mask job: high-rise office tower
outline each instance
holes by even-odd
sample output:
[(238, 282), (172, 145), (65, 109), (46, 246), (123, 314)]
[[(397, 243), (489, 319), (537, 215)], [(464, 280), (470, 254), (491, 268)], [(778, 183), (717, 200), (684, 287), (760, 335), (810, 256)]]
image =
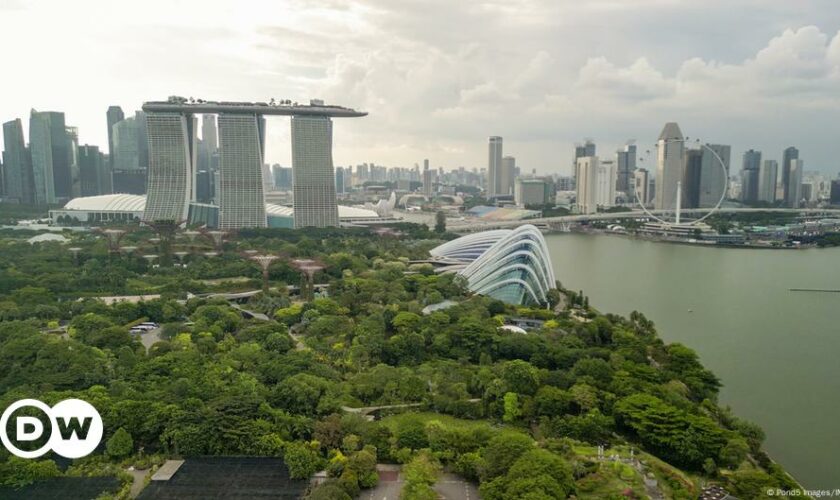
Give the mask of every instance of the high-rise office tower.
[(616, 152), (617, 172), (617, 190), (623, 193), (632, 193), (634, 181), (633, 178), (633, 172), (636, 168), (636, 156), (637, 148), (635, 144), (628, 143), (621, 149)]
[(217, 128), (216, 115), (210, 114), (204, 114), (202, 117), (202, 145), (211, 157), (217, 151), (219, 142)]
[(743, 164), (741, 174), (741, 200), (746, 203), (752, 203), (758, 201), (759, 183), (759, 178), (761, 163), (761, 152), (750, 149), (743, 154)]
[(681, 202), (682, 208), (698, 208), (700, 200), (702, 166), (704, 154), (708, 153), (701, 149), (687, 149), (685, 152), (685, 163), (682, 181), (682, 193)]
[(138, 142), (138, 161), (141, 169), (148, 170), (149, 160), (148, 138), (147, 133), (146, 113), (142, 111), (135, 111), (135, 121), (137, 122)]
[(291, 133), (293, 169), (294, 217), (295, 228), (339, 226), (335, 187), (332, 157), (332, 120), (326, 116), (314, 116), (294, 115), (291, 120)]
[(112, 129), (111, 138), (112, 143), (111, 158), (110, 158), (113, 170), (119, 171), (126, 170), (137, 170), (141, 169), (139, 154), (139, 133), (138, 129), (140, 125), (135, 117), (130, 117), (115, 124)]
[[(262, 172), (264, 145), (265, 121), (262, 116), (247, 114), (219, 113), (218, 118), (218, 126), (220, 161), (220, 176), (219, 225), (220, 229), (235, 229), (249, 227), (266, 227), (266, 219)], [(332, 186), (334, 182), (332, 170), (328, 180)]]
[(80, 177), (78, 154), (78, 127), (66, 127), (67, 141), (67, 145), (68, 149), (67, 154), (69, 158), (70, 184), (70, 198), (75, 198), (81, 196)]
[(638, 204), (646, 205), (650, 201), (650, 197), (649, 182), (650, 184), (649, 172), (643, 168), (639, 168), (634, 171), (634, 198)]
[(3, 124), (4, 149), (3, 153), (5, 197), (13, 199), (21, 203), (34, 203), (33, 184), (33, 175), (29, 152), (25, 146), (23, 127), (20, 118)]
[[(284, 167), (278, 164), (272, 165), (272, 171), (275, 181), (275, 186), (282, 191), (287, 191), (292, 189), (292, 168)], [(344, 191), (349, 187), (350, 167), (344, 169), (345, 174), (344, 181)]]
[(40, 204), (53, 204), (68, 200), (72, 197), (71, 160), (64, 114), (60, 112), (39, 112), (33, 109), (30, 118), (30, 153), (32, 162), (34, 183), (35, 203)]
[(108, 151), (111, 170), (113, 170), (114, 150), (114, 145), (113, 128), (115, 124), (125, 119), (124, 113), (120, 106), (110, 106), (106, 112), (107, 124), (108, 144), (109, 148)]
[(93, 145), (82, 145), (78, 147), (78, 157), (80, 188), (80, 196), (94, 196), (110, 193), (110, 177), (107, 173), (107, 165), (104, 165), (104, 158), (98, 147)]
[(148, 221), (164, 220), (181, 222), (187, 220), (195, 166), (195, 150), (197, 141), (194, 115), (174, 112), (150, 112), (146, 114), (149, 148), (148, 193), (143, 220)]
[(728, 186), (730, 168), (731, 146), (727, 145), (713, 144), (707, 144), (703, 149), (702, 160), (700, 175), (700, 182), (698, 207), (708, 208), (716, 206), (723, 196), (724, 196)]
[(797, 158), (795, 159), (791, 159), (789, 163), (789, 175), (787, 187), (787, 191), (786, 206), (790, 208), (799, 208), (803, 197), (803, 185), (804, 161)]
[(500, 178), (502, 166), (503, 146), (503, 141), (502, 137), (494, 136), (490, 136), (488, 146), (488, 168), (487, 197), (489, 198), (501, 193), (500, 190)]
[(678, 184), (682, 181), (684, 162), (684, 138), (678, 124), (674, 122), (669, 122), (664, 126), (657, 143), (657, 166), (655, 188), (655, 208), (659, 210), (672, 210), (676, 208)]
[(840, 205), (840, 179), (835, 179), (830, 181), (830, 190), (829, 201), (831, 205)]
[(499, 178), (499, 183), (498, 194), (507, 195), (513, 195), (514, 183), (516, 176), (516, 161), (514, 157), (510, 156), (503, 156), (501, 163), (501, 168)]
[(584, 143), (575, 145), (575, 162), (578, 158), (587, 157), (591, 157), (596, 155), (596, 146), (594, 142), (590, 139), (586, 139)]
[[(342, 167), (335, 167), (335, 176), (336, 194), (344, 194), (346, 191), (345, 177), (346, 173), (345, 169)], [(275, 176), (275, 187), (277, 181), (276, 170), (272, 171)]]
[(591, 157), (596, 155), (596, 146), (594, 142), (590, 139), (586, 139), (583, 144), (579, 143), (575, 144), (575, 156), (573, 162), (573, 178), (576, 182), (577, 163), (577, 159), (587, 157)]
[(799, 158), (799, 150), (792, 146), (787, 148), (783, 151), (781, 183), (782, 183), (783, 197), (785, 206), (792, 207), (795, 200), (798, 206), (798, 200), (792, 198), (790, 175), (791, 169), (791, 162)]
[(599, 161), (596, 178), (596, 205), (603, 208), (607, 208), (615, 206), (617, 177), (617, 167), (614, 161), (604, 160), (606, 161)]
[(423, 193), (427, 198), (431, 198), (433, 194), (433, 184), (434, 172), (428, 168), (428, 160), (424, 160), (424, 169), (422, 175), (422, 181)]
[(578, 213), (584, 214), (597, 213), (597, 188), (599, 160), (597, 156), (591, 156), (578, 158), (576, 162), (575, 176), (576, 180), (576, 206)]
[(778, 164), (776, 160), (764, 160), (759, 173), (758, 194), (758, 200), (769, 203), (774, 203), (775, 201), (777, 186)]

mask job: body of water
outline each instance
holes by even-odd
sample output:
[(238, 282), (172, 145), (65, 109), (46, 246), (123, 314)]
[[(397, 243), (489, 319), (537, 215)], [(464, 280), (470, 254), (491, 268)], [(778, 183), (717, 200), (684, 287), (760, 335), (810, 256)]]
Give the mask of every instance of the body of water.
[(765, 449), (807, 488), (840, 488), (840, 298), (840, 293), (791, 292), (790, 288), (840, 289), (840, 248), (794, 250), (725, 249), (660, 243), (603, 235), (555, 234), (546, 237), (557, 277), (566, 288), (583, 291), (600, 311), (626, 315), (636, 309), (655, 322), (658, 332), (666, 342), (681, 342), (698, 352), (703, 363), (722, 380), (721, 404), (731, 406), (737, 415), (760, 424), (767, 433)]

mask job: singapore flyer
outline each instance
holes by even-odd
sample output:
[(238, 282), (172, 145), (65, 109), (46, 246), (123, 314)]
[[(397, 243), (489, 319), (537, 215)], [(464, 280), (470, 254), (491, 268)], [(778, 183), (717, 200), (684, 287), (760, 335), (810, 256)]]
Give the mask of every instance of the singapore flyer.
[[(682, 138), (678, 128), (668, 137), (668, 126), (655, 147), (655, 156), (651, 155), (651, 150), (646, 150), (639, 159), (640, 164), (653, 164), (656, 174), (655, 182), (656, 188), (652, 199), (645, 200), (644, 194), (640, 191), (638, 183), (634, 184), (634, 203), (651, 219), (665, 226), (698, 226), (719, 210), (728, 193), (728, 171), (726, 163), (714, 146), (696, 139), (689, 145), (689, 137)], [(704, 178), (704, 186), (711, 189), (705, 190), (704, 207), (699, 204), (698, 195), (701, 174)], [(701, 213), (700, 217), (684, 220), (684, 212)], [(653, 202), (653, 210), (648, 206)]]

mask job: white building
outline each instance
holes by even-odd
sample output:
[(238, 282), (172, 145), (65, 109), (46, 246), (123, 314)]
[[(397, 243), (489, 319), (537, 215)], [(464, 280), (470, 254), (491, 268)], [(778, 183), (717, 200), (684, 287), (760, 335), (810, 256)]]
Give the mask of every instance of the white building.
[(266, 227), (266, 220), (263, 175), (263, 141), (265, 126), (264, 118), (256, 115), (244, 114), (220, 113), (218, 117), (218, 128), (220, 159), (219, 177), (220, 181), (219, 218), (219, 228), (224, 229), (233, 229), (247, 227)]
[(196, 156), (190, 152), (195, 151), (197, 141), (194, 117), (174, 112), (149, 112), (147, 117), (149, 152), (148, 185), (148, 197), (144, 209), (143, 220), (150, 221), (163, 220), (186, 221), (189, 214), (190, 196), (193, 186)]
[(774, 160), (764, 160), (761, 166), (759, 174), (758, 196), (758, 200), (771, 203), (775, 202), (777, 187), (778, 162)]
[(297, 115), (292, 117), (292, 131), (293, 183), (295, 228), (339, 226), (339, 221), (336, 200), (334, 174), (332, 159), (332, 120), (326, 116), (309, 116)]
[(684, 157), (684, 138), (678, 124), (674, 122), (669, 122), (664, 126), (657, 143), (657, 165), (655, 189), (655, 208), (659, 210), (665, 209), (670, 210), (675, 209), (676, 205), (678, 183), (682, 180)]
[(801, 206), (802, 198), (802, 189), (804, 169), (804, 161), (800, 159), (791, 159), (789, 165), (790, 165), (789, 180), (789, 208), (798, 208)]
[(516, 163), (514, 157), (510, 156), (503, 156), (501, 164), (501, 171), (499, 177), (499, 183), (498, 194), (507, 195), (513, 194), (515, 178)]
[(547, 181), (543, 179), (535, 178), (520, 178), (515, 179), (514, 199), (517, 206), (524, 207), (529, 206), (544, 205), (549, 203), (553, 203), (554, 200), (547, 200), (546, 195), (548, 190)]
[(581, 157), (576, 160), (575, 179), (576, 177), (576, 208), (578, 213), (584, 214), (597, 213), (597, 180), (599, 164), (599, 160), (597, 156), (590, 156), (588, 157)]
[(548, 304), (548, 291), (556, 287), (556, 281), (545, 239), (535, 226), (528, 224), (512, 229), (492, 230), (469, 234), (443, 244), (430, 251), (431, 256), (445, 264), (444, 272), (455, 272), (464, 277), (470, 290), (478, 294), (492, 297), (510, 304), (526, 304), (543, 305)]
[(500, 177), (502, 166), (502, 159), (503, 141), (502, 137), (494, 136), (490, 136), (488, 146), (488, 156), (487, 191), (486, 193), (488, 198), (498, 194), (501, 194), (499, 190), (500, 186)]
[(598, 207), (608, 208), (614, 206), (616, 197), (617, 170), (615, 162), (611, 161), (603, 161), (598, 164), (596, 182), (597, 186), (596, 191), (596, 203)]
[(645, 205), (650, 202), (649, 182), (650, 184), (649, 172), (645, 169), (639, 168), (634, 171), (634, 197), (635, 203)]
[(424, 168), (422, 180), (423, 184), (423, 193), (425, 197), (431, 198), (433, 194), (433, 182), (434, 172), (428, 168), (428, 160), (426, 160), (426, 164)]

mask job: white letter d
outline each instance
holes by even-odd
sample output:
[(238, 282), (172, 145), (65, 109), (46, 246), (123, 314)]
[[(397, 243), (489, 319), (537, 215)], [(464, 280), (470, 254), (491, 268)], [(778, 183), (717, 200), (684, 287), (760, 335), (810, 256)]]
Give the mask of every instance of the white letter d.
[(39, 438), (43, 433), (43, 424), (39, 419), (29, 416), (19, 416), (16, 420), (17, 441), (33, 441)]

